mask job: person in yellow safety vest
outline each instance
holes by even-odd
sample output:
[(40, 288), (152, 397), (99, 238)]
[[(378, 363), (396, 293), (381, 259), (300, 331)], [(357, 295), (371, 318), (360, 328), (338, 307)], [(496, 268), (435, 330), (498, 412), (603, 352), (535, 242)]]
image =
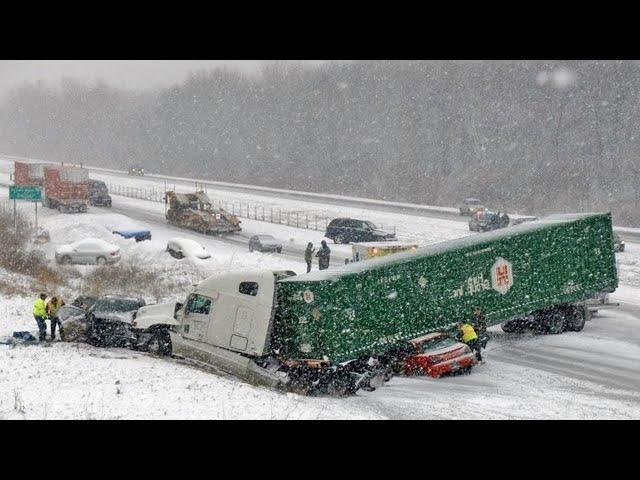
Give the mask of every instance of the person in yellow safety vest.
[(56, 325), (59, 325), (60, 329), (60, 333), (61, 339), (63, 336), (63, 328), (61, 323), (57, 315), (58, 308), (66, 304), (64, 302), (61, 298), (56, 297), (52, 297), (46, 305), (47, 314), (51, 322), (51, 341), (55, 341), (56, 329)]
[(47, 315), (45, 300), (47, 296), (45, 293), (41, 293), (36, 301), (35, 301), (33, 309), (33, 314), (38, 326), (39, 334), (39, 341), (44, 341), (46, 337), (46, 324), (45, 319)]
[(478, 340), (478, 336), (473, 326), (470, 323), (462, 322), (459, 325), (459, 332), (458, 336), (462, 341), (464, 343), (470, 347), (479, 363), (483, 363), (481, 352), (481, 348), (480, 343)]

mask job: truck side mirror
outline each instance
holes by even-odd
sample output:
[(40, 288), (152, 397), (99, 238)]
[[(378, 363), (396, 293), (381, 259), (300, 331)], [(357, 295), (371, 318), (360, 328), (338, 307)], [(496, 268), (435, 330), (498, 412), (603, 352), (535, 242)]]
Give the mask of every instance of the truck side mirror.
[(182, 309), (182, 308), (184, 304), (179, 302), (176, 302), (174, 309), (174, 319), (178, 320), (177, 319), (177, 312)]

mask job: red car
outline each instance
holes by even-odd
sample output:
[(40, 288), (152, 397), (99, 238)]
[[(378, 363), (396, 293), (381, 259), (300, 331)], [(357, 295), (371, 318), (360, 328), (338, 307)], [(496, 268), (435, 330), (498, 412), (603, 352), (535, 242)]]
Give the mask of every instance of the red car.
[(406, 375), (426, 375), (437, 377), (458, 371), (469, 371), (477, 362), (475, 356), (467, 345), (459, 342), (443, 333), (437, 332), (413, 339), (409, 342), (413, 350), (402, 361), (401, 372)]

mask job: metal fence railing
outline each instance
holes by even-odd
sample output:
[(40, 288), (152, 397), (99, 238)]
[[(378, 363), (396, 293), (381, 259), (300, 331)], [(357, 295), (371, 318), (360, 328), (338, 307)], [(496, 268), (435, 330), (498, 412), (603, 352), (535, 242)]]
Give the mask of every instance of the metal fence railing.
[[(222, 209), (239, 217), (259, 221), (318, 231), (325, 231), (328, 224), (334, 217), (303, 210), (289, 210), (276, 206), (269, 206), (248, 202), (231, 202), (209, 197), (214, 208)], [(114, 184), (108, 184), (109, 194), (161, 203), (165, 202), (164, 190), (155, 188), (147, 189)], [(392, 225), (393, 233), (397, 229)], [(384, 224), (379, 226), (384, 229)]]

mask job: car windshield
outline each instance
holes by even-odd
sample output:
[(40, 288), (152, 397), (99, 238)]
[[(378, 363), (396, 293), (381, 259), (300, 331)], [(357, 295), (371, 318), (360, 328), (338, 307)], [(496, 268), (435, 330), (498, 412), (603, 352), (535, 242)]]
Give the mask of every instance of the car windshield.
[(449, 347), (454, 345), (458, 342), (456, 340), (450, 337), (438, 337), (433, 339), (425, 341), (421, 346), (422, 353), (426, 353), (430, 351), (436, 350)]
[(377, 226), (373, 223), (369, 221), (364, 221), (364, 224), (371, 229), (375, 230), (376, 228), (377, 230)]
[(257, 238), (261, 241), (274, 241), (276, 240), (273, 236), (269, 235), (259, 235)]
[(140, 306), (140, 302), (136, 300), (130, 299), (100, 299), (95, 303), (91, 309), (91, 311), (106, 312), (123, 312), (136, 311)]

